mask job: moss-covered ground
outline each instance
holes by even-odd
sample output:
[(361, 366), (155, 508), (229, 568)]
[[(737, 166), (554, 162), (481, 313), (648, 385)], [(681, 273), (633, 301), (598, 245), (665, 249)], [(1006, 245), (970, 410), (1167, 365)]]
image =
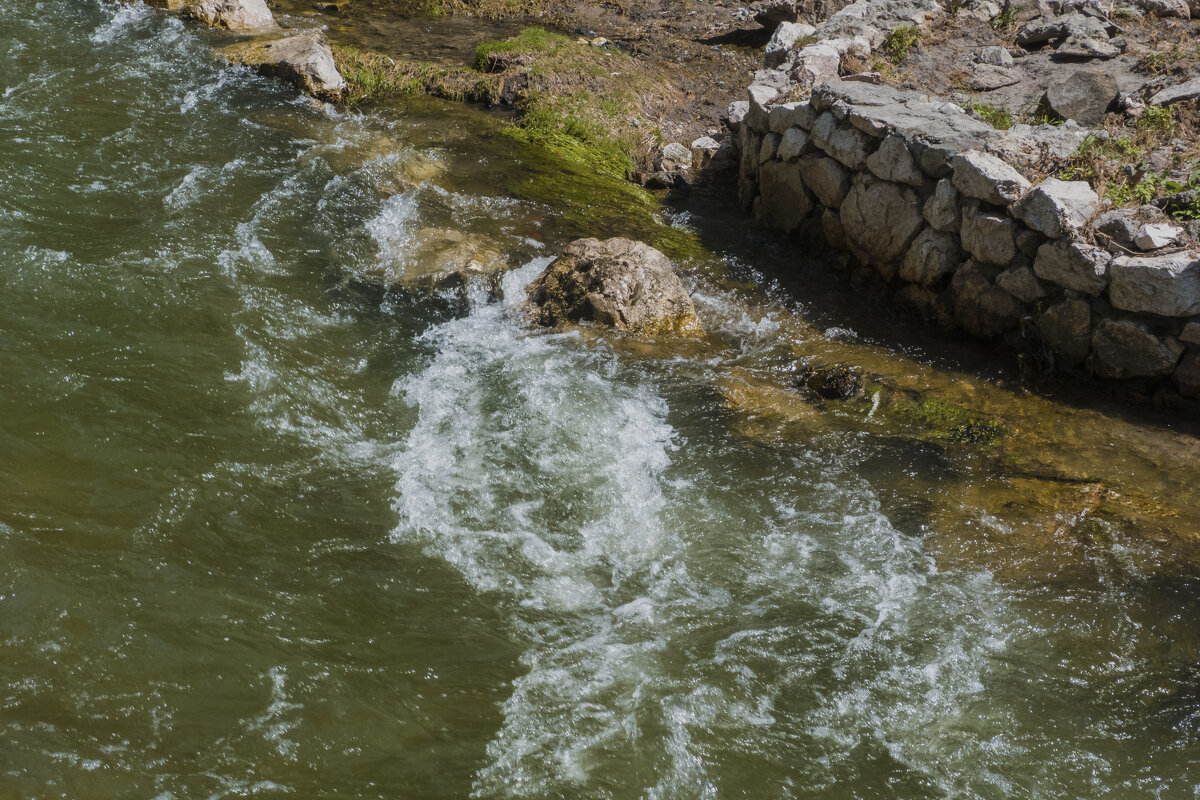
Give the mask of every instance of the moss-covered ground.
[(539, 145), (564, 160), (586, 166), (597, 173), (621, 178), (661, 142), (658, 132), (642, 122), (647, 106), (669, 96), (671, 90), (651, 71), (620, 50), (594, 46), (589, 43), (534, 27), (508, 39), (479, 44), (473, 67), (449, 67), (421, 61), (399, 59), (334, 44), (335, 61), (351, 87), (344, 102), (361, 106), (399, 94), (425, 93), (456, 100), (470, 100), (492, 104), (503, 101), (511, 104), (517, 114), (507, 134), (517, 139)]

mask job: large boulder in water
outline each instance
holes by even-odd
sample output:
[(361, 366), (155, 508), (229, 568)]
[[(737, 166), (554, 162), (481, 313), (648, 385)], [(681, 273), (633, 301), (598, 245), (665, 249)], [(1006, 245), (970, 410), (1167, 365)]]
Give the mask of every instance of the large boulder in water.
[(320, 99), (336, 99), (346, 88), (345, 81), (337, 69), (330, 48), (320, 31), (310, 30), (298, 34), (276, 38), (261, 38), (235, 44), (219, 49), (217, 54), (229, 62), (254, 68), (259, 74), (279, 77)]
[(186, 18), (196, 19), (210, 26), (235, 31), (254, 31), (275, 28), (275, 22), (265, 0), (200, 0), (186, 5), (182, 9), (182, 15)]
[(659, 251), (643, 243), (616, 237), (605, 241), (589, 238), (573, 241), (528, 288), (529, 301), (537, 323), (552, 326), (567, 322), (591, 321), (639, 333), (676, 333), (699, 335), (702, 330), (692, 302), (667, 257)]

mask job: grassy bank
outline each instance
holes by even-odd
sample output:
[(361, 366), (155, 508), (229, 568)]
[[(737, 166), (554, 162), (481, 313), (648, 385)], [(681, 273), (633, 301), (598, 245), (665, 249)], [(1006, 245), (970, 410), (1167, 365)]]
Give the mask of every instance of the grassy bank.
[(491, 103), (508, 102), (518, 114), (507, 132), (512, 137), (544, 147), (560, 158), (590, 168), (596, 172), (620, 178), (637, 163), (644, 163), (662, 140), (656, 129), (641, 122), (647, 108), (671, 94), (659, 79), (626, 54), (615, 49), (601, 48), (538, 28), (528, 28), (512, 38), (479, 44), (473, 67), (448, 67), (415, 60), (397, 59), (340, 45), (333, 46), (336, 63), (351, 87), (344, 102), (362, 106), (401, 94), (423, 93), (450, 99)]

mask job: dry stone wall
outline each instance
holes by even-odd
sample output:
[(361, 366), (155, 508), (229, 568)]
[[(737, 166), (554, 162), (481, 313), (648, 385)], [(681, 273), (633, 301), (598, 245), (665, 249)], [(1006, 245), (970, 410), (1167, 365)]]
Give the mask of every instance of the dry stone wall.
[(1073, 152), (1087, 131), (1078, 127), (994, 129), (951, 103), (870, 83), (838, 81), (818, 83), (804, 102), (781, 102), (777, 87), (752, 85), (739, 129), (739, 200), (765, 225), (824, 243), (831, 260), (856, 271), (876, 273), (894, 289), (897, 303), (932, 323), (1044, 354), (1055, 369), (1081, 370), (1102, 379), (1140, 381), (1141, 385), (1171, 384), (1186, 397), (1200, 398), (1200, 254), (1173, 245), (1183, 231), (1153, 213), (1157, 210), (1109, 211), (1086, 183), (1049, 178), (1033, 186), (1016, 167), (1050, 152)]

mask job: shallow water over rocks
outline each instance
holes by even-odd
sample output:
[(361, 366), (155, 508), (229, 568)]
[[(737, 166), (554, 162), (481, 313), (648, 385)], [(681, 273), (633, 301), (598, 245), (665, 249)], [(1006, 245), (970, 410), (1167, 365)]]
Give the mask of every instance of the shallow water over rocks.
[[(314, 107), (272, 83), (215, 64), (204, 34), (145, 7), (51, 0), (15, 3), (0, 23), (0, 338), (0, 686), (0, 797), (242, 797), (246, 796), (679, 798), (1192, 797), (1198, 792), (1197, 574), (1187, 540), (1197, 529), (1195, 438), (1026, 395), (869, 341), (870, 319), (852, 329), (815, 287), (798, 308), (753, 283), (759, 266), (695, 248), (685, 271), (708, 338), (680, 343), (531, 328), (518, 306), (525, 288), (564, 240), (581, 234), (651, 236), (649, 223), (602, 199), (584, 214), (563, 199), (578, 179), (509, 141), (486, 113), (426, 100), (371, 117)], [(416, 257), (412, 238), (431, 227), (488, 239), (518, 268), (505, 275), (502, 295), (362, 290), (364, 277)], [(841, 402), (797, 392), (797, 363), (857, 365), (877, 394)]]

